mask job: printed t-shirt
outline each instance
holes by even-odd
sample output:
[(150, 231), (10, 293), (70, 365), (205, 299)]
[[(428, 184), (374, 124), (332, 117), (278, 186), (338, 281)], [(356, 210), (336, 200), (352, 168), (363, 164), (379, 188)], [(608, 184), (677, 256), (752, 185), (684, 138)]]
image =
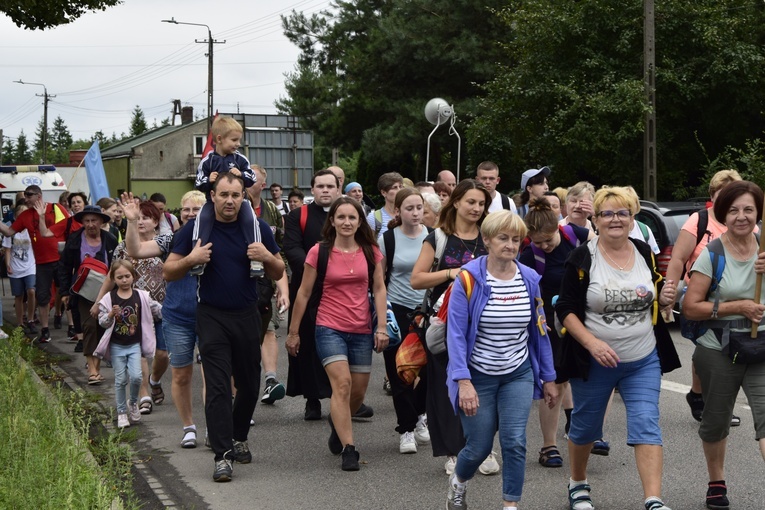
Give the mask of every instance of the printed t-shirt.
[(7, 275), (11, 278), (22, 278), (36, 274), (35, 259), (28, 231), (24, 230), (11, 237), (3, 237), (2, 247), (11, 250), (10, 265), (11, 263), (11, 274)]
[(119, 345), (132, 345), (141, 342), (141, 327), (140, 314), (147, 312), (141, 310), (141, 305), (140, 298), (137, 292), (133, 291), (130, 297), (126, 299), (119, 297), (116, 288), (111, 293), (112, 304), (120, 306), (121, 310), (114, 318), (114, 326), (111, 338), (111, 342)]
[[(316, 324), (339, 331), (358, 334), (371, 333), (371, 311), (368, 296), (369, 283), (368, 278), (368, 267), (363, 251), (360, 247), (353, 253), (344, 253), (333, 247), (328, 260), (321, 301), (317, 313)], [(307, 255), (305, 263), (316, 269), (318, 261), (318, 254), (319, 244), (312, 246)], [(378, 248), (374, 246), (374, 264), (379, 263), (382, 259), (382, 254)]]

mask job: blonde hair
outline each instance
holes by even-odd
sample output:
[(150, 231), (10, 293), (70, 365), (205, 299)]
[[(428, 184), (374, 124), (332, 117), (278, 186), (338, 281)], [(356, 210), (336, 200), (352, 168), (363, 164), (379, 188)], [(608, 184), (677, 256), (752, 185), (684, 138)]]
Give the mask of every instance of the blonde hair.
[(198, 190), (193, 190), (188, 192), (183, 195), (180, 202), (182, 207), (185, 202), (190, 200), (198, 205), (204, 205), (206, 199), (205, 194)]
[(616, 186), (612, 187), (604, 186), (595, 193), (593, 200), (593, 208), (595, 212), (595, 216), (599, 214), (601, 206), (607, 201), (612, 200), (622, 207), (628, 208), (633, 216), (636, 212), (634, 209), (636, 200), (633, 195), (634, 191), (630, 192), (629, 188)]
[(710, 181), (709, 188), (709, 194), (710, 198), (727, 185), (733, 182), (743, 180), (739, 173), (733, 169), (727, 169), (716, 172)]
[(225, 137), (230, 133), (235, 131), (243, 134), (243, 128), (238, 122), (231, 117), (225, 116), (219, 116), (212, 122), (211, 132), (214, 141), (218, 136)]
[(257, 171), (259, 176), (263, 178), (263, 182), (267, 180), (267, 172), (263, 166), (256, 164), (251, 164), (250, 166), (252, 170)]
[(523, 220), (519, 215), (507, 210), (502, 210), (489, 213), (481, 224), (481, 236), (490, 240), (502, 232), (509, 232), (513, 235), (518, 235), (522, 239), (526, 237), (527, 233), (527, 227)]
[(556, 188), (552, 190), (558, 197), (562, 205), (565, 205), (568, 191), (566, 188), (560, 187), (556, 187)]
[(640, 206), (640, 200), (639, 196), (633, 186), (626, 186), (625, 189), (633, 198), (634, 200), (634, 209), (631, 209), (633, 213), (634, 214), (635, 214), (640, 211), (641, 207)]

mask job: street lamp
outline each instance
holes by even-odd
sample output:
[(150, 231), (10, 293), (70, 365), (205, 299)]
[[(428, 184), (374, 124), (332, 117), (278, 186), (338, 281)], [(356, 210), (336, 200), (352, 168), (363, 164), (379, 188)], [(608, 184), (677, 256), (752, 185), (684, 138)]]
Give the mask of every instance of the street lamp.
[(48, 133), (47, 129), (48, 123), (47, 124), (48, 103), (50, 98), (57, 97), (54, 95), (49, 95), (47, 92), (47, 88), (43, 83), (24, 82), (21, 80), (14, 81), (14, 83), (43, 86), (44, 90), (44, 94), (42, 95), (36, 94), (37, 96), (44, 97), (44, 111), (42, 141), (42, 164), (47, 164), (47, 141)]
[(176, 21), (174, 17), (168, 20), (162, 20), (162, 22), (180, 25), (200, 26), (207, 28), (208, 34), (208, 39), (202, 41), (195, 39), (195, 43), (204, 43), (208, 44), (208, 102), (207, 106), (208, 120), (208, 129), (210, 127), (213, 115), (213, 43), (225, 43), (225, 41), (215, 41), (212, 37), (210, 27), (204, 24)]

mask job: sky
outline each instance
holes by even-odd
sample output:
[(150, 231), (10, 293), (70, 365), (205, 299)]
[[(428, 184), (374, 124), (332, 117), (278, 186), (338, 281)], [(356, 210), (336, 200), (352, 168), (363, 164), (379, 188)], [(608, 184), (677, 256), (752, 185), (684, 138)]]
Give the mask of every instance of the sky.
[(0, 124), (4, 137), (17, 138), (22, 128), (31, 144), (38, 123), (43, 115), (43, 86), (13, 83), (19, 81), (44, 84), (50, 97), (48, 109), (49, 129), (57, 115), (62, 117), (74, 139), (89, 139), (99, 129), (109, 136), (128, 132), (133, 109), (140, 105), (149, 126), (171, 116), (173, 99), (180, 99), (182, 106), (193, 106), (195, 115), (206, 115), (208, 66), (207, 45), (194, 42), (207, 40), (206, 27), (161, 23), (166, 19), (209, 25), (214, 40), (226, 43), (214, 45), (214, 109), (219, 111), (263, 114), (276, 113), (274, 102), (285, 95), (285, 74), (294, 70), (299, 51), (283, 34), (280, 15), (296, 10), (309, 14), (329, 8), (330, 0), (226, 0), (218, 2), (191, 0), (125, 0), (121, 5), (86, 14), (69, 24), (44, 31), (21, 29), (0, 12)]

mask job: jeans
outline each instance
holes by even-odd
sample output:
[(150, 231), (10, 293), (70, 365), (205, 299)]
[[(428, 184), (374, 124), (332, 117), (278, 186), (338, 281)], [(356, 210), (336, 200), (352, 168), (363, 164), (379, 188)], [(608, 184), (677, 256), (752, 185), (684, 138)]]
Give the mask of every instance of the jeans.
[(111, 362), (113, 367), (115, 380), (115, 394), (117, 410), (118, 415), (127, 413), (126, 387), (130, 383), (130, 402), (136, 403), (138, 399), (140, 387), (142, 379), (141, 358), (141, 348), (140, 343), (128, 345), (110, 344), (111, 356)]
[(466, 442), (465, 446), (458, 455), (455, 473), (462, 480), (470, 480), (492, 450), (495, 433), (499, 431), (502, 459), (503, 500), (516, 502), (520, 501), (524, 482), (526, 455), (526, 429), (533, 398), (533, 390), (534, 384), (530, 361), (527, 359), (514, 371), (509, 374), (497, 376), (488, 375), (471, 368), (471, 379), (479, 400), (479, 408), (474, 416), (468, 416), (460, 409), (459, 413)]
[(316, 325), (315, 333), (316, 350), (319, 358), (324, 366), (337, 361), (348, 361), (350, 372), (361, 373), (371, 373), (373, 344), (373, 337), (371, 333), (354, 333), (344, 332), (323, 326)]
[(168, 352), (171, 367), (176, 368), (182, 368), (191, 365), (194, 361), (194, 349), (197, 344), (197, 336), (195, 328), (195, 322), (187, 323), (173, 322), (164, 318), (161, 322), (162, 326), (162, 330)]

